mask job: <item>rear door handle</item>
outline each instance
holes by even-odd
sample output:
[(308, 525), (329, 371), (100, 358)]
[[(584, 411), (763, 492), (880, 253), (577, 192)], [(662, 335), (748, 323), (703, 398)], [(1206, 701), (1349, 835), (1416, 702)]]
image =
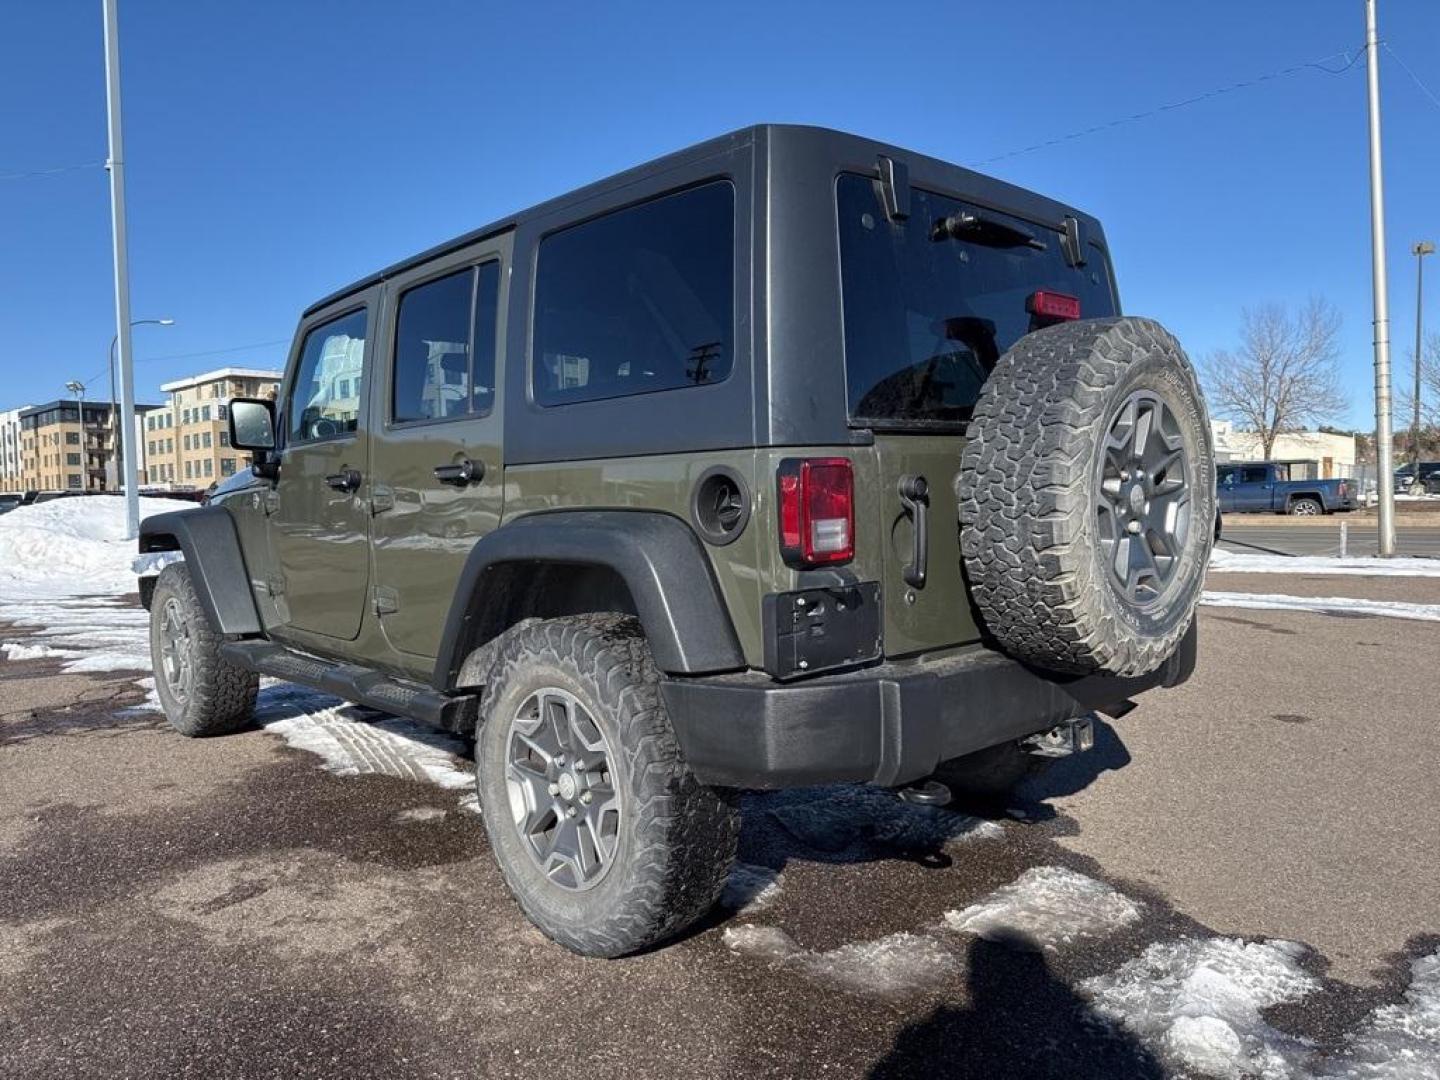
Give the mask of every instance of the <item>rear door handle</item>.
[(352, 468), (346, 468), (335, 474), (330, 474), (325, 477), (326, 484), (333, 489), (346, 493), (351, 493), (358, 489), (362, 481), (361, 472)]
[(467, 458), (458, 463), (448, 464), (435, 467), (433, 473), (436, 479), (442, 483), (450, 484), (461, 487), (477, 482), (484, 476), (484, 464)]
[(902, 569), (902, 579), (913, 588), (923, 588), (927, 580), (928, 557), (928, 483), (922, 475), (904, 475), (899, 482), (899, 494), (901, 501), (912, 520), (914, 535), (914, 549), (911, 563)]

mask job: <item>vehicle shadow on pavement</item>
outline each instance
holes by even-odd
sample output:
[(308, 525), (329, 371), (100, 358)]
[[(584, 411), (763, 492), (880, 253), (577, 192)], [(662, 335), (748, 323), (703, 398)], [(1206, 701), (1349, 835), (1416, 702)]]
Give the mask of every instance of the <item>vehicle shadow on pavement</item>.
[(1156, 1058), (1126, 1032), (1095, 1015), (1086, 1002), (1054, 975), (1044, 955), (1021, 941), (975, 939), (968, 956), (968, 1006), (943, 1005), (901, 1030), (888, 1053), (867, 1073), (871, 1080), (900, 1080), (904, 1078), (1008, 1078), (1012, 1080), (1132, 1080), (1162, 1080), (1166, 1073)]

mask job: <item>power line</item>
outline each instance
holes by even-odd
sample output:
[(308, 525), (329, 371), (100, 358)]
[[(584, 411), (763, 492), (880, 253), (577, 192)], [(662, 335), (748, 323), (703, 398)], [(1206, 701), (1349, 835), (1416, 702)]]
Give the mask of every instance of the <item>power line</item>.
[[(1347, 51), (1337, 52), (1316, 60), (1296, 64), (1239, 82), (1211, 89), (1190, 97), (1082, 129), (1038, 143), (982, 160), (979, 164), (988, 165), (1157, 116), (1163, 113), (1191, 106), (1223, 95), (1258, 86), (1271, 81), (1313, 69), (1332, 75), (1340, 75), (1351, 69), (1366, 54), (1363, 46), (1353, 56)], [(1345, 61), (1339, 68), (1327, 66), (1327, 62), (1338, 57)]]
[(9, 173), (0, 173), (0, 181), (10, 181), (44, 177), (49, 177), (80, 170), (105, 167), (105, 161), (95, 161), (44, 169)]
[[(220, 349), (142, 358), (135, 361), (136, 366), (176, 360), (195, 359), (229, 354), (279, 344), (289, 344), (292, 339), (288, 337)], [(108, 365), (83, 381), (87, 386), (108, 375), (110, 369)]]
[(1409, 66), (1404, 62), (1402, 58), (1391, 49), (1387, 42), (1381, 42), (1383, 47), (1410, 77), (1422, 92), (1436, 107), (1440, 109), (1440, 98), (1433, 92), (1429, 88)]

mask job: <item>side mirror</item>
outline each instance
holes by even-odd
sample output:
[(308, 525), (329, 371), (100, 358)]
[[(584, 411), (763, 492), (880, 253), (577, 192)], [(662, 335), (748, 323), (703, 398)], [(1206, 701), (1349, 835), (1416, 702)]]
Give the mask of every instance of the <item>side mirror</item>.
[(253, 451), (254, 455), (252, 467), (256, 475), (273, 480), (278, 474), (278, 461), (271, 456), (276, 446), (276, 429), (273, 400), (237, 398), (230, 401), (229, 413), (230, 444), (237, 449)]
[(238, 449), (263, 452), (274, 450), (276, 445), (275, 421), (273, 402), (261, 399), (236, 398), (231, 400), (229, 407), (230, 444)]

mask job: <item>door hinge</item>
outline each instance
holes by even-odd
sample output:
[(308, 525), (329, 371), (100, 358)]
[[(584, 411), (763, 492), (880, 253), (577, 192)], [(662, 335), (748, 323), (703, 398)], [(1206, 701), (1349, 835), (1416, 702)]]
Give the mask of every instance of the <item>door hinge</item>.
[(263, 579), (255, 580), (254, 584), (257, 589), (264, 594), (273, 597), (284, 594), (284, 578), (277, 575)]
[(369, 503), (372, 516), (393, 509), (395, 503), (393, 491), (387, 487), (372, 486)]
[(372, 602), (376, 614), (381, 616), (397, 612), (399, 608), (399, 600), (398, 593), (393, 589), (377, 586), (372, 589)]

